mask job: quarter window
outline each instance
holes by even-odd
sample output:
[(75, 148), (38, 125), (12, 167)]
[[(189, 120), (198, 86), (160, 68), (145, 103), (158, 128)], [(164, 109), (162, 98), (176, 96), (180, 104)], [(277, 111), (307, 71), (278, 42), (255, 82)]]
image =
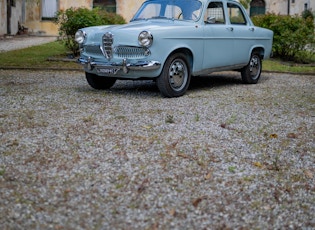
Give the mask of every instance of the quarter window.
[(228, 3), (228, 8), (229, 16), (231, 24), (239, 24), (244, 25), (246, 24), (246, 20), (242, 10), (241, 9), (238, 5), (232, 3)]

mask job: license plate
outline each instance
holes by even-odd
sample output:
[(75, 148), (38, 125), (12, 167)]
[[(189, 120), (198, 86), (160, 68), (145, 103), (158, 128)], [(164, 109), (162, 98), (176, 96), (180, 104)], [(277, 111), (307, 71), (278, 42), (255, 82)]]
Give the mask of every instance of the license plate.
[(99, 68), (97, 69), (98, 73), (107, 74), (111, 74), (115, 75), (120, 69), (118, 68)]

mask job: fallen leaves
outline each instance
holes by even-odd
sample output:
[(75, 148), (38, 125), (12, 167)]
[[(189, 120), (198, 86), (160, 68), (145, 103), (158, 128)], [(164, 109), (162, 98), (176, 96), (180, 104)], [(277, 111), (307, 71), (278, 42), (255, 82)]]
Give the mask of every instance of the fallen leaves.
[(274, 139), (278, 138), (278, 135), (274, 133), (275, 134), (270, 134), (270, 136), (268, 136), (272, 139)]
[(307, 178), (312, 179), (314, 178), (314, 173), (312, 171), (308, 170), (304, 170), (304, 173)]
[(192, 204), (193, 204), (194, 207), (197, 208), (199, 204), (202, 200), (202, 197), (198, 197), (200, 198), (195, 199)]
[(294, 133), (288, 133), (287, 136), (287, 138), (290, 138), (294, 139), (298, 138), (298, 135)]
[(137, 188), (138, 193), (143, 193), (141, 192), (145, 191), (146, 188), (149, 182), (149, 178), (147, 178), (143, 180), (141, 184), (138, 188), (138, 190)]
[(212, 172), (208, 172), (210, 173), (207, 173), (204, 177), (205, 180), (208, 180), (212, 178)]
[(253, 163), (254, 165), (255, 166), (259, 168), (263, 168), (263, 165), (259, 162), (255, 162)]

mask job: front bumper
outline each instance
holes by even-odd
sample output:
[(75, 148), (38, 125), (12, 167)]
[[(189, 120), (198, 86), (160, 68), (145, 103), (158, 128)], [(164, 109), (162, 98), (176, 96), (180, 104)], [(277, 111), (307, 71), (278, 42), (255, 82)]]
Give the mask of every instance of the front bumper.
[(151, 71), (159, 69), (161, 65), (161, 63), (157, 61), (139, 61), (135, 63), (127, 63), (127, 59), (122, 59), (124, 60), (120, 63), (116, 63), (112, 62), (108, 63), (98, 62), (94, 61), (91, 57), (86, 59), (82, 57), (78, 59), (78, 62), (82, 65), (89, 71), (96, 70), (97, 73), (104, 74), (115, 74), (120, 70), (122, 70), (126, 75), (130, 70), (137, 71)]

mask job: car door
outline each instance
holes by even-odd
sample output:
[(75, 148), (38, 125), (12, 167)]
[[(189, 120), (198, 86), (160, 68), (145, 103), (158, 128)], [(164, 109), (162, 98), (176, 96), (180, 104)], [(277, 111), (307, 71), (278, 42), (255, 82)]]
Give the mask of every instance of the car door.
[(250, 56), (251, 49), (255, 42), (255, 28), (247, 18), (245, 14), (246, 14), (237, 3), (229, 2), (227, 4), (227, 9), (230, 26), (233, 32), (235, 48), (234, 50), (235, 54), (234, 64), (236, 65), (243, 64), (247, 64), (249, 60)]
[(234, 56), (234, 38), (233, 31), (228, 23), (227, 24), (225, 9), (223, 2), (219, 1), (210, 1), (206, 10), (204, 18), (204, 24), (205, 22), (204, 31), (204, 48), (203, 69), (215, 68), (219, 68), (229, 66), (233, 64)]

